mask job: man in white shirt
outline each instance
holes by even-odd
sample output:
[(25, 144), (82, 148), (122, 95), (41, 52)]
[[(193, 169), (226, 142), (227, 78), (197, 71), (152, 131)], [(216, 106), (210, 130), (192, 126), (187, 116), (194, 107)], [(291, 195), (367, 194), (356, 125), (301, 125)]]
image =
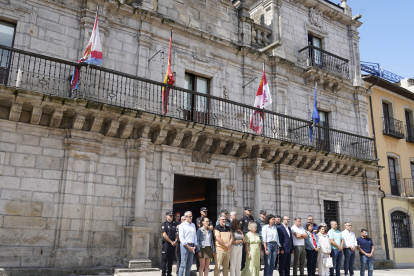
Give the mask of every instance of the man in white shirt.
[(301, 225), (301, 218), (299, 217), (295, 217), (294, 220), (294, 226), (291, 228), (293, 236), (294, 254), (293, 275), (297, 276), (297, 270), (299, 265), (300, 275), (300, 276), (304, 276), (304, 269), (306, 257), (305, 244), (305, 240), (308, 236), (305, 231), (305, 230)]
[[(179, 235), (181, 250), (181, 262), (179, 272), (179, 276), (189, 276), (191, 271), (191, 267), (193, 262), (193, 257), (195, 253), (195, 250), (197, 243), (196, 229), (194, 223), (192, 223), (192, 212), (188, 211), (184, 215), (186, 220), (180, 224), (179, 231)], [(185, 269), (185, 274), (183, 273)]]
[[(357, 247), (357, 242), (355, 234), (351, 231), (352, 227), (352, 224), (348, 222), (344, 223), (345, 229), (342, 233), (344, 244), (343, 252), (345, 256), (344, 264), (344, 268), (345, 274), (346, 276), (350, 275), (350, 276), (354, 275), (354, 267), (355, 251)], [(349, 270), (349, 275), (348, 273)]]

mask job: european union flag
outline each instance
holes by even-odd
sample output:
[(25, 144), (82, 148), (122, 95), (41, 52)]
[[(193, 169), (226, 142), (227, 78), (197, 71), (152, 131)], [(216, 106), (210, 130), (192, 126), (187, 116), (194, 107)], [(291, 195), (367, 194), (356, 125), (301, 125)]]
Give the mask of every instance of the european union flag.
[(313, 140), (313, 125), (318, 124), (320, 120), (319, 111), (318, 113), (317, 106), (317, 82), (315, 82), (315, 92), (314, 103), (314, 107), (311, 120), (313, 123), (309, 128), (309, 136), (311, 140), (312, 142)]

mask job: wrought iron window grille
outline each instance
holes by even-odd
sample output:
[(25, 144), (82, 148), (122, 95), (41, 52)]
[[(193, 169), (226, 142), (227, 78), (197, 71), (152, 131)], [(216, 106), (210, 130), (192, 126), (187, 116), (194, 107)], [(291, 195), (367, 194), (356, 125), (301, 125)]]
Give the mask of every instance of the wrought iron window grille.
[(412, 246), (412, 240), (411, 235), (410, 222), (409, 218), (407, 214), (400, 211), (396, 211), (391, 214), (391, 222), (393, 234), (393, 239), (394, 247), (397, 248), (411, 248)]
[(338, 225), (338, 231), (339, 229), (340, 224), (339, 215), (339, 202), (337, 201), (332, 201), (324, 200), (324, 220), (327, 225), (329, 231), (331, 228), (330, 222), (332, 221), (336, 221)]

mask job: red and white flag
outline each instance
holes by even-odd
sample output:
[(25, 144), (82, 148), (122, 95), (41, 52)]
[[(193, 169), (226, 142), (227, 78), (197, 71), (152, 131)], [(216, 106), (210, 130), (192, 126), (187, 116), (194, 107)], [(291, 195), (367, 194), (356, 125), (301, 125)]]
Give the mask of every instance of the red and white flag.
[[(265, 71), (265, 65), (263, 62), (263, 74), (262, 79), (257, 92), (254, 104), (254, 107), (262, 109), (271, 104), (272, 104), (272, 101), (268, 83), (266, 78)], [(263, 126), (264, 116), (264, 112), (255, 110), (252, 115), (252, 116), (250, 124), (250, 128), (258, 134), (260, 134), (262, 130)]]

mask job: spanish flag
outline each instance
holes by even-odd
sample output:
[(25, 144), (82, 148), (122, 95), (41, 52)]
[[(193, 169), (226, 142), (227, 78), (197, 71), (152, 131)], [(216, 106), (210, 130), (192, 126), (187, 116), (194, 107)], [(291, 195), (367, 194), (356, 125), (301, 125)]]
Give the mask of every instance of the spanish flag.
[[(172, 35), (173, 31), (171, 28), (171, 33), (170, 40), (169, 49), (168, 66), (166, 74), (164, 81), (164, 84), (172, 85), (175, 83), (174, 76), (171, 69), (171, 53), (172, 39)], [(163, 100), (163, 111), (165, 115), (167, 112), (168, 102), (169, 92), (170, 88), (163, 87), (162, 102)]]

